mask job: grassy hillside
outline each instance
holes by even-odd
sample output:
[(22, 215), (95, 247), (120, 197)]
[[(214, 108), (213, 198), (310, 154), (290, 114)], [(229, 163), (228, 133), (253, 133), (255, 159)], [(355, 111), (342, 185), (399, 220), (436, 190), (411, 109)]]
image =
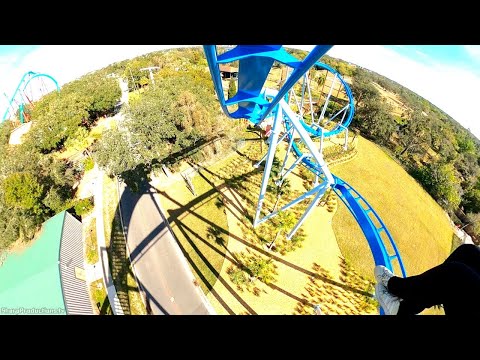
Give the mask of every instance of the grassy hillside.
[[(350, 162), (331, 167), (332, 172), (349, 183), (365, 197), (382, 219), (391, 233), (400, 252), (408, 275), (414, 275), (440, 263), (447, 257), (451, 250), (453, 232), (449, 224), (447, 217), (441, 208), (408, 173), (377, 146), (364, 138), (360, 138), (358, 146), (358, 156)], [(339, 208), (333, 219), (333, 226), (341, 250), (346, 259), (363, 275), (373, 280), (373, 259), (367, 242), (359, 227), (344, 205), (340, 204)]]

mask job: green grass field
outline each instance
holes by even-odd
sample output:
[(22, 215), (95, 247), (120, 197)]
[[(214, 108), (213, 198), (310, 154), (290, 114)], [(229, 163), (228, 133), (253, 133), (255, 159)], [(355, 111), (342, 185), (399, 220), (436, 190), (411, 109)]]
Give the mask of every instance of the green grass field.
[[(330, 168), (332, 172), (352, 185), (370, 204), (381, 218), (389, 230), (399, 250), (408, 275), (414, 275), (422, 272), (440, 263), (448, 256), (452, 249), (453, 231), (443, 210), (417, 182), (400, 166), (376, 145), (363, 138), (359, 138), (357, 157), (350, 161)], [(373, 258), (367, 242), (360, 228), (343, 203), (339, 202), (339, 207), (333, 219), (333, 226), (340, 249), (345, 257), (361, 275), (373, 280)], [(392, 262), (396, 273), (400, 273), (396, 262)]]

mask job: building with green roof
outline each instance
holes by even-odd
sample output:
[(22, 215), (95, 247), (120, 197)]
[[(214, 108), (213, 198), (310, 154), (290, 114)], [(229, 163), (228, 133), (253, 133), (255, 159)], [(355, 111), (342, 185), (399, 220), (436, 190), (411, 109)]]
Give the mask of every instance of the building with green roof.
[(26, 249), (20, 253), (14, 253), (9, 255), (0, 267), (0, 314), (94, 314), (83, 274), (84, 263), (82, 233), (82, 223), (66, 211), (63, 211), (48, 220), (44, 223), (39, 237)]

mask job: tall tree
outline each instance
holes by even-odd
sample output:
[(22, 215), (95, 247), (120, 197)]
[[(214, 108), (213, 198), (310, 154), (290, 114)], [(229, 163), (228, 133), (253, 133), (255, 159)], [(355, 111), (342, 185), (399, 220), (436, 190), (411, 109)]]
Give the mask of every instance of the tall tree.
[(453, 164), (439, 161), (437, 162), (433, 162), (419, 169), (420, 176), (416, 176), (422, 184), (431, 195), (445, 208), (450, 211), (457, 209), (460, 204), (462, 192), (460, 181)]
[(385, 100), (378, 98), (374, 98), (366, 97), (363, 103), (358, 109), (355, 115), (354, 124), (360, 128), (365, 133), (372, 136), (382, 144), (388, 144), (391, 136), (396, 129), (396, 124), (391, 112), (391, 107)]
[(127, 109), (125, 119), (122, 123), (123, 134), (113, 132), (105, 136), (96, 148), (97, 153), (96, 158), (99, 164), (107, 168), (110, 172), (118, 174), (125, 171), (134, 169), (140, 165), (148, 167), (156, 163), (176, 161), (179, 157), (194, 151), (203, 145), (219, 137), (234, 139), (237, 127), (223, 115), (217, 105), (215, 94), (210, 81), (203, 72), (193, 72), (188, 70), (180, 72), (165, 68), (160, 71), (155, 87), (149, 89)]
[(9, 121), (5, 121), (1, 123), (0, 124), (0, 147), (1, 147), (8, 144), (11, 132), (13, 129), (12, 123)]
[(107, 173), (111, 175), (118, 175), (126, 171), (134, 168), (138, 163), (139, 155), (136, 147), (132, 146), (129, 141), (128, 133), (124, 131), (120, 131), (115, 128), (104, 133), (102, 139), (94, 145), (93, 156), (100, 167), (106, 170)]
[(478, 236), (480, 235), (480, 213), (467, 213), (467, 219), (472, 227), (472, 229), (475, 235)]
[(462, 197), (462, 201), (461, 205), (463, 206), (465, 212), (480, 213), (480, 189), (473, 187), (475, 188), (470, 188), (466, 190)]
[(48, 152), (56, 148), (64, 142), (69, 137), (74, 136), (78, 126), (82, 123), (82, 120), (87, 119), (89, 115), (87, 109), (90, 101), (81, 95), (74, 93), (61, 93), (51, 99), (46, 109), (43, 107), (39, 109), (35, 108), (33, 114), (35, 121), (30, 132), (26, 136), (25, 142), (33, 149), (37, 149), (41, 151)]
[(458, 157), (454, 163), (455, 167), (463, 177), (462, 186), (464, 188), (469, 188), (473, 186), (477, 181), (479, 174), (480, 174), (479, 159), (478, 155), (473, 152), (462, 152)]
[(475, 184), (466, 189), (464, 195), (463, 193), (462, 201), (461, 205), (463, 206), (465, 212), (476, 213), (480, 213), (480, 178), (477, 178)]
[(6, 204), (15, 207), (31, 211), (35, 214), (39, 214), (43, 212), (43, 208), (41, 200), (44, 193), (44, 187), (36, 180), (34, 176), (28, 173), (14, 173), (7, 177), (3, 182), (4, 191)]
[(456, 137), (459, 149), (459, 152), (464, 153), (475, 153), (476, 149), (475, 144), (471, 136), (466, 131), (462, 131), (458, 133)]
[(372, 78), (367, 71), (361, 68), (357, 68), (355, 72), (353, 82), (351, 86), (355, 101), (357, 106), (361, 106), (367, 100), (378, 100), (380, 95), (379, 91), (375, 87), (372, 82)]
[(429, 126), (428, 118), (418, 111), (412, 111), (410, 118), (405, 125), (401, 125), (398, 132), (399, 137), (399, 141), (403, 147), (399, 154), (399, 156), (406, 154), (417, 153), (431, 145), (431, 136)]

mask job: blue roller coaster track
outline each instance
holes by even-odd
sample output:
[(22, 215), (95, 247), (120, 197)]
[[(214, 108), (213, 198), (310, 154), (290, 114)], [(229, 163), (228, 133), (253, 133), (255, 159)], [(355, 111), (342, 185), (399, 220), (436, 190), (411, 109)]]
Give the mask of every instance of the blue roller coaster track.
[[(272, 217), (282, 210), (287, 209), (308, 197), (314, 196), (313, 200), (294, 228), (286, 238), (290, 238), (303, 222), (310, 211), (329, 187), (332, 189), (344, 203), (359, 225), (368, 243), (376, 265), (382, 265), (395, 272), (392, 262), (396, 261), (402, 275), (406, 278), (406, 271), (398, 249), (386, 225), (365, 198), (348, 183), (331, 173), (323, 159), (322, 148), (317, 149), (313, 141), (347, 132), (354, 115), (354, 102), (353, 95), (348, 85), (339, 73), (329, 66), (318, 61), (332, 46), (328, 45), (316, 45), (304, 59), (300, 60), (286, 51), (282, 45), (239, 45), (221, 54), (217, 54), (217, 45), (205, 45), (204, 50), (215, 89), (223, 112), (233, 119), (245, 118), (258, 127), (265, 121), (273, 122), (272, 132), (269, 138), (269, 147), (267, 155), (260, 161), (266, 161), (254, 225), (255, 226)], [(330, 117), (329, 122), (343, 112), (343, 118), (336, 122), (334, 126), (326, 127), (312, 119), (308, 120), (293, 111), (288, 102), (289, 94), (297, 83), (304, 77), (303, 89), (307, 79), (307, 74), (312, 67), (326, 71), (339, 81), (345, 92), (348, 103), (336, 114)], [(292, 153), (296, 160), (293, 166), (301, 164), (315, 174), (316, 180), (314, 188), (282, 208), (260, 219), (261, 211), (275, 149), (282, 140), (288, 142), (287, 155), (284, 162), (284, 167), (288, 154)], [(239, 65), (237, 93), (231, 99), (225, 99), (219, 65), (238, 61)], [(264, 88), (265, 83), (275, 61), (284, 65), (293, 70), (279, 90)], [(298, 141), (294, 141), (294, 132), (306, 148), (308, 152), (301, 152)], [(321, 114), (323, 119), (330, 91)], [(282, 168), (283, 177), (287, 175), (291, 169), (284, 173)], [(228, 108), (237, 105), (233, 112)], [(280, 138), (282, 125), (284, 130)]]

